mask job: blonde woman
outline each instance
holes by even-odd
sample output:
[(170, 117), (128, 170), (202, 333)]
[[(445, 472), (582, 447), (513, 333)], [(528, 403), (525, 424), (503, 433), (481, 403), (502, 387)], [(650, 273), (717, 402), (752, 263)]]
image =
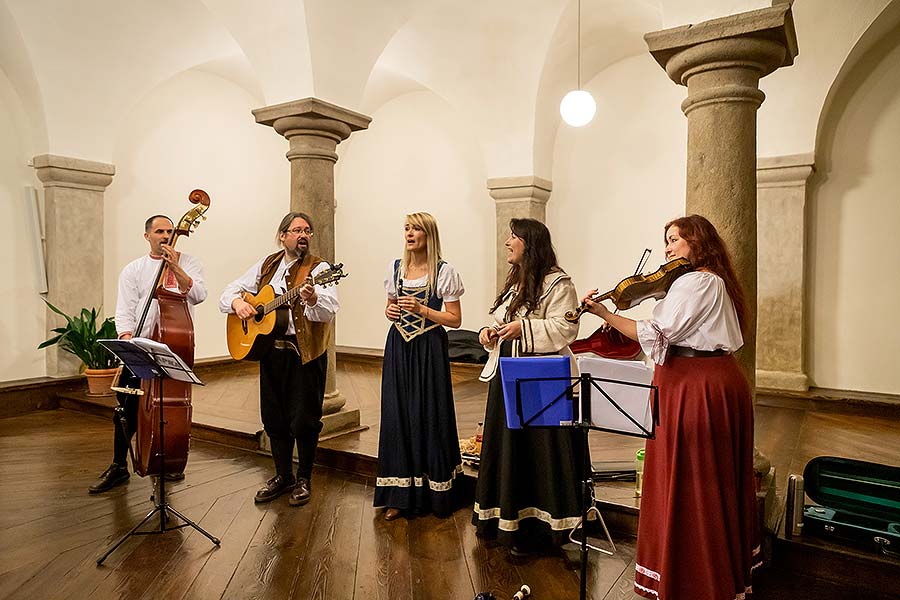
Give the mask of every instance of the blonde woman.
[(384, 519), (392, 520), (403, 514), (434, 513), (447, 516), (455, 507), (457, 477), (462, 471), (450, 374), (447, 334), (444, 327), (458, 328), (461, 322), (460, 296), (465, 292), (462, 279), (452, 265), (442, 260), (438, 227), (433, 215), (421, 212), (407, 215), (404, 227), (405, 243), (402, 258), (393, 261), (384, 282), (387, 296), (385, 315), (391, 323), (385, 346), (382, 381), (382, 403), (377, 476), (374, 503), (375, 507), (385, 507)]

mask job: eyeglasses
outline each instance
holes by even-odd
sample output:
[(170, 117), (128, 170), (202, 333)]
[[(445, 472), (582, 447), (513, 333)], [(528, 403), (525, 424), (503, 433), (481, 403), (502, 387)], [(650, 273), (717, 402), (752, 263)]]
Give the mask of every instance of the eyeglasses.
[(309, 237), (313, 237), (314, 233), (311, 228), (294, 228), (288, 229), (285, 233), (299, 236), (300, 234), (304, 234)]

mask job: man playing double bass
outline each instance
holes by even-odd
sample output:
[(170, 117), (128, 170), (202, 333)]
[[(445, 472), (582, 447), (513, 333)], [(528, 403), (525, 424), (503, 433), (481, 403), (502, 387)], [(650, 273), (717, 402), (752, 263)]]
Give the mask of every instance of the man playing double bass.
[[(340, 308), (335, 288), (310, 284), (306, 279), (329, 269), (329, 263), (309, 253), (310, 239), (313, 234), (313, 225), (309, 216), (300, 212), (290, 212), (282, 220), (276, 233), (276, 241), (283, 249), (258, 261), (239, 278), (228, 285), (220, 296), (219, 309), (225, 313), (234, 313), (242, 319), (251, 318), (256, 312), (253, 306), (242, 298), (241, 291), (257, 294), (264, 285), (270, 285), (278, 295), (298, 286), (302, 286), (296, 299), (291, 303), (287, 329), (270, 350), (260, 358), (260, 397), (261, 419), (270, 441), (276, 474), (255, 494), (256, 503), (268, 502), (290, 491), (289, 504), (297, 507), (308, 502), (311, 494), (310, 480), (315, 453), (321, 428), (327, 365), (327, 348), (331, 333), (330, 323)], [(296, 479), (293, 472), (292, 456), (296, 442), (299, 462)]]
[[(154, 286), (161, 262), (165, 263), (162, 286), (166, 289), (184, 296), (190, 308), (206, 299), (207, 295), (202, 266), (198, 259), (188, 254), (177, 252), (168, 243), (173, 239), (174, 227), (171, 219), (163, 215), (155, 215), (146, 220), (144, 237), (149, 245), (149, 254), (132, 261), (124, 267), (119, 276), (115, 323), (119, 339), (130, 339), (134, 337), (150, 337), (159, 321), (159, 309), (156, 299), (152, 300), (147, 316), (140, 331), (136, 331), (148, 299), (154, 292)], [(130, 444), (137, 427), (137, 415), (140, 396), (118, 392), (117, 399), (122, 410), (114, 414), (114, 452), (113, 461), (89, 490), (92, 494), (101, 493), (128, 481), (127, 457)], [(139, 388), (141, 381), (125, 367), (120, 380), (120, 387)], [(167, 475), (167, 479), (182, 479), (184, 474)]]

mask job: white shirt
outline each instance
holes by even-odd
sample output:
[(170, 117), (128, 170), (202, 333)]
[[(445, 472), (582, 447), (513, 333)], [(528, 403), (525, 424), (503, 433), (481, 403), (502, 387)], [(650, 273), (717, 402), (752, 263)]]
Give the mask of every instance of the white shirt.
[[(453, 302), (458, 301), (465, 291), (464, 285), (460, 275), (450, 263), (445, 262), (438, 272), (435, 294), (445, 302)], [(391, 261), (384, 282), (385, 291), (390, 299), (397, 299), (396, 283), (394, 277), (394, 261)], [(428, 274), (416, 279), (406, 279), (401, 274), (404, 286), (413, 287), (423, 287), (427, 284)]]
[[(262, 267), (265, 256), (246, 271), (241, 277), (227, 285), (220, 297), (219, 304), (220, 311), (224, 313), (235, 313), (231, 306), (234, 299), (240, 296), (242, 291), (258, 294)], [(304, 315), (307, 320), (315, 322), (329, 322), (334, 318), (340, 307), (335, 286), (326, 286), (316, 285), (317, 303), (313, 306), (306, 305), (304, 309)], [(269, 283), (277, 295), (283, 294), (287, 289), (285, 279), (288, 271), (296, 260), (288, 261), (286, 255), (280, 262)], [(310, 274), (314, 276), (330, 268), (329, 264), (323, 261), (314, 268)], [(288, 322), (286, 334), (296, 334), (292, 313)], [(287, 304), (289, 312), (292, 308)]]
[[(163, 259), (145, 255), (127, 264), (120, 273), (118, 284), (118, 291), (115, 320), (118, 337), (130, 332), (135, 337), (151, 337), (159, 320), (159, 311), (157, 299), (152, 300), (145, 322), (140, 332), (135, 331), (147, 300), (152, 291), (152, 287)], [(207, 296), (202, 265), (196, 257), (180, 252), (178, 264), (192, 278), (192, 285), (186, 296), (189, 309), (193, 316), (193, 306), (205, 300)], [(179, 291), (173, 274), (169, 273), (162, 287), (174, 291)]]
[(655, 307), (651, 319), (637, 321), (638, 340), (645, 354), (658, 364), (663, 364), (670, 344), (706, 351), (721, 349), (727, 352), (734, 352), (744, 344), (737, 315), (731, 299), (727, 293), (724, 280), (714, 273), (703, 271), (695, 271), (679, 277), (672, 285), (667, 294)]

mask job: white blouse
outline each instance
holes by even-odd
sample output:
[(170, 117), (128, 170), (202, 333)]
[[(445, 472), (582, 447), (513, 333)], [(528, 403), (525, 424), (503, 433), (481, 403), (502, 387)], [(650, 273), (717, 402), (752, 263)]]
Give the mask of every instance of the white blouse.
[(667, 294), (655, 307), (651, 319), (637, 321), (638, 340), (645, 354), (658, 364), (663, 365), (670, 344), (706, 351), (721, 349), (727, 352), (736, 352), (744, 343), (734, 305), (726, 290), (724, 279), (713, 273), (704, 271), (695, 271), (679, 277), (672, 285)]
[[(450, 263), (445, 262), (439, 270), (435, 290), (436, 295), (446, 302), (453, 302), (458, 301), (465, 291), (464, 285), (460, 275)], [(394, 277), (394, 261), (390, 261), (387, 274), (384, 280), (384, 286), (388, 298), (395, 299), (397, 295), (396, 283)], [(428, 276), (427, 274), (419, 278), (415, 279), (402, 278), (404, 286), (413, 287), (422, 287), (426, 285)]]
[[(135, 331), (147, 300), (154, 291), (153, 287), (162, 259), (145, 255), (128, 263), (120, 273), (118, 281), (118, 292), (115, 319), (117, 333), (119, 337), (127, 333), (137, 337), (151, 337), (159, 320), (159, 309), (157, 300), (153, 299), (141, 331)], [(186, 296), (189, 311), (193, 316), (193, 306), (206, 300), (207, 294), (202, 265), (197, 258), (189, 254), (179, 253), (178, 264), (192, 280), (192, 285)], [(172, 272), (167, 270), (167, 276), (163, 282), (163, 288), (178, 292), (178, 285)]]

